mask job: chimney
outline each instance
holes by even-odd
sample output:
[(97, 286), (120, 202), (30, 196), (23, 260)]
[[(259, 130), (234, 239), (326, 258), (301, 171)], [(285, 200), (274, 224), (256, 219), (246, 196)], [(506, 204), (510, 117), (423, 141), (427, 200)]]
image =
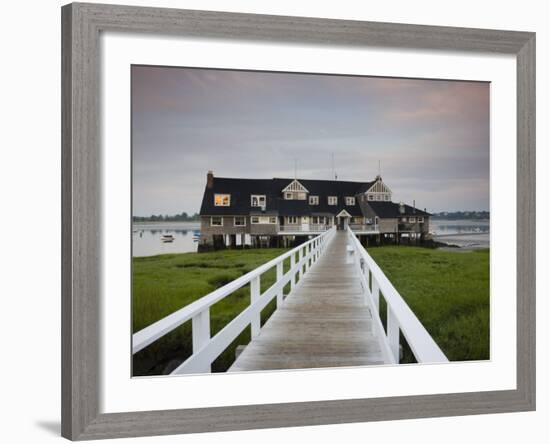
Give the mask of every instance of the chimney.
[(415, 199), (414, 201), (413, 199), (413, 213), (417, 212), (416, 211)]
[(207, 180), (206, 187), (209, 189), (213, 188), (214, 176), (213, 171), (209, 170), (207, 174)]

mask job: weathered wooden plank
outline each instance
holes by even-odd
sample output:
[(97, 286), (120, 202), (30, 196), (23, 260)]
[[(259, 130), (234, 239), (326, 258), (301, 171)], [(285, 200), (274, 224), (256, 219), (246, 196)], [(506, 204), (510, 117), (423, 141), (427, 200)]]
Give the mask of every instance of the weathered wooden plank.
[(375, 365), (384, 363), (378, 339), (373, 333), (371, 310), (365, 305), (363, 292), (357, 270), (352, 264), (346, 264), (346, 250), (347, 238), (345, 232), (338, 232), (320, 259), (310, 271), (304, 275), (299, 285), (285, 300), (283, 305), (272, 316), (260, 332), (242, 352), (229, 371), (245, 371)]

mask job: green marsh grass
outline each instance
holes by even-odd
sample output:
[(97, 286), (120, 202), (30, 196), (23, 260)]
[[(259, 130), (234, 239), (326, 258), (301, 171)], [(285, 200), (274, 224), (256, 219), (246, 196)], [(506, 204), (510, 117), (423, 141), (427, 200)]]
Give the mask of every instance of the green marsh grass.
[[(171, 254), (133, 259), (132, 302), (132, 328), (134, 333), (138, 331), (254, 269), (260, 265), (284, 253), (285, 249), (248, 249), (246, 250), (228, 250), (204, 253)], [(190, 320), (133, 356), (133, 376), (165, 374), (174, 368), (192, 353), (191, 321)], [(215, 335), (250, 304), (249, 286), (248, 284), (211, 307), (211, 336)], [(250, 339), (250, 330), (248, 327), (213, 363), (212, 372), (225, 372), (233, 362), (237, 345), (241, 344), (246, 345)], [(274, 267), (263, 275), (261, 281), (261, 288), (264, 292), (275, 280), (276, 271)], [(275, 300), (262, 311), (262, 324), (266, 321), (275, 309)], [(285, 272), (289, 267), (289, 261), (285, 260)]]
[[(466, 252), (458, 250), (453, 252), (406, 246), (386, 246), (367, 249), (450, 360), (456, 361), (489, 359), (489, 250)], [(199, 253), (172, 254), (133, 259), (133, 308), (132, 328), (136, 332), (276, 257), (284, 253), (285, 249), (249, 249)], [(133, 361), (133, 375), (156, 375), (168, 373), (192, 353), (190, 320), (135, 355)], [(248, 306), (250, 301), (249, 289), (247, 285), (211, 307), (211, 336), (218, 332)], [(213, 363), (212, 372), (225, 372), (234, 361), (236, 347), (250, 342), (249, 326)], [(275, 280), (275, 267), (262, 276), (261, 288), (264, 292)], [(262, 312), (262, 326), (275, 309), (275, 299)], [(404, 356), (402, 362), (415, 362), (412, 353), (402, 338)], [(385, 305), (381, 297), (381, 317), (385, 324)], [(284, 264), (284, 272), (290, 268), (288, 258)], [(288, 283), (285, 293), (290, 292)]]
[[(370, 247), (368, 251), (446, 355), (452, 361), (485, 360), (490, 358), (489, 279), (489, 249), (469, 251), (446, 251), (407, 246)], [(416, 362), (406, 342), (403, 348), (403, 362)], [(385, 324), (386, 312), (385, 304), (381, 301), (381, 316)]]

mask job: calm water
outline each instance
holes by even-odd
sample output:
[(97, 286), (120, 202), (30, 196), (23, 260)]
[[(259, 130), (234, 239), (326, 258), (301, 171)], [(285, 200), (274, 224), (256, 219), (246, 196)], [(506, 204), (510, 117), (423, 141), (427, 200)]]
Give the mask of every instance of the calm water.
[[(156, 223), (134, 223), (132, 237), (133, 243), (133, 256), (137, 257), (171, 253), (197, 252), (198, 242), (194, 238), (194, 233), (200, 229), (200, 224), (196, 222), (158, 222)], [(468, 248), (489, 248), (489, 221), (465, 220), (430, 220), (430, 231), (434, 236), (435, 240)], [(162, 242), (161, 235), (169, 234), (174, 236), (174, 242)]]
[[(194, 231), (200, 230), (200, 223), (196, 222), (159, 222), (155, 223), (134, 223), (132, 233), (133, 257), (150, 256), (161, 254), (174, 253), (196, 252), (198, 244), (194, 239)], [(161, 235), (174, 235), (174, 241), (170, 242), (162, 242)]]
[(488, 220), (430, 220), (430, 231), (434, 236), (434, 240), (469, 248), (488, 248), (490, 237), (490, 224)]

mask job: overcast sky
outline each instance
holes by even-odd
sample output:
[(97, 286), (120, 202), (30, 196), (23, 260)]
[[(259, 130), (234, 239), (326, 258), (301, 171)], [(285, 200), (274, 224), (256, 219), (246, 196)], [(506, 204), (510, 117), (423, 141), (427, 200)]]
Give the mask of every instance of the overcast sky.
[(380, 160), (383, 180), (393, 190), (393, 201), (404, 201), (432, 211), (489, 209), (489, 83), (379, 78), (135, 66), (132, 70), (133, 215), (198, 213), (208, 170), (213, 170), (216, 176), (253, 178), (294, 177), (294, 164), (296, 159), (298, 178), (331, 179), (331, 156), (333, 152), (338, 180), (369, 181), (376, 176)]

